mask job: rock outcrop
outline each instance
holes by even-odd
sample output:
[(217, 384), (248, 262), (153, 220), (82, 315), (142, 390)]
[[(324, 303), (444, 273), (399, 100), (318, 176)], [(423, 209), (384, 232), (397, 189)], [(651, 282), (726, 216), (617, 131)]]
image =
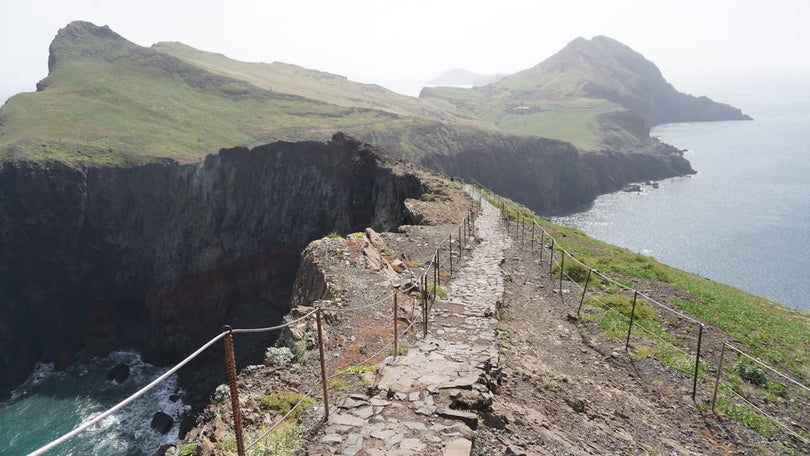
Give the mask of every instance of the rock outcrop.
[(423, 185), (408, 167), (382, 156), (378, 150), (338, 133), (330, 142), (275, 143), (251, 149), (241, 148), (225, 149), (198, 164), (180, 165), (170, 160), (136, 167), (73, 167), (59, 163), (5, 162), (0, 172), (0, 398), (26, 377), (37, 360), (66, 365), (75, 352), (102, 353), (119, 346), (138, 347), (152, 362), (167, 362), (187, 354), (216, 333), (224, 322), (245, 326), (277, 323), (289, 310), (289, 298), (301, 251), (307, 243), (332, 231), (347, 233), (370, 226), (384, 231), (403, 223), (405, 199), (419, 196)]

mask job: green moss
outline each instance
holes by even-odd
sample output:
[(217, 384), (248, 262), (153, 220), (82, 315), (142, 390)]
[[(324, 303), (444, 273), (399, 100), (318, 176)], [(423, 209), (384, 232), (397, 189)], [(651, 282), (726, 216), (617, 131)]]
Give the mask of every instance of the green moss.
[(277, 411), (281, 415), (286, 415), (300, 400), (301, 404), (288, 418), (296, 421), (310, 408), (315, 404), (315, 400), (298, 393), (286, 392), (277, 392), (269, 395), (266, 395), (261, 398), (261, 403), (264, 408)]

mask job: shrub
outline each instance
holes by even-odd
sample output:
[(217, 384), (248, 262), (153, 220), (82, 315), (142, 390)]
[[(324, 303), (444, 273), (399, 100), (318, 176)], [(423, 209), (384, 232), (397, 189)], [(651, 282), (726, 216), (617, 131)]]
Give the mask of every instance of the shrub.
[(747, 366), (743, 363), (737, 364), (736, 371), (741, 378), (749, 383), (759, 387), (763, 387), (767, 385), (767, 379), (763, 371), (753, 366)]

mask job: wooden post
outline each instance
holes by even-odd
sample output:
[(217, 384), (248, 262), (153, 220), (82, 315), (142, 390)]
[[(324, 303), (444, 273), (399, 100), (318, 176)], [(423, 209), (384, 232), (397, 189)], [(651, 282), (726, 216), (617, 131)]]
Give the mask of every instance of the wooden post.
[(245, 456), (245, 447), (243, 437), (243, 432), (241, 412), (240, 408), (238, 390), (232, 330), (230, 326), (224, 326), (222, 331), (227, 332), (224, 338), (224, 342), (227, 372), (229, 385), (234, 424), (234, 430), (237, 447), (238, 456)]
[(324, 420), (328, 420), (329, 414), (328, 389), (325, 366), (325, 355), (323, 337), (321, 314), (322, 310), (319, 306), (316, 313), (316, 320), (318, 336), (319, 354), (319, 358), (321, 370), (321, 377), (323, 394), (324, 408)]

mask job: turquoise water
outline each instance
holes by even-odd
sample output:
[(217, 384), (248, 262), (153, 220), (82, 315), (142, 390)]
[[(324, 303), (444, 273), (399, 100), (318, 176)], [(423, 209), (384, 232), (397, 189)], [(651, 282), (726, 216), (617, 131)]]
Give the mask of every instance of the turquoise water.
[[(0, 455), (9, 456), (26, 455), (73, 429), (83, 421), (96, 416), (122, 400), (167, 370), (143, 362), (137, 353), (119, 351), (105, 357), (74, 364), (64, 371), (56, 372), (51, 365), (39, 365), (30, 378), (14, 392), (11, 400), (0, 405)], [(177, 387), (175, 378), (170, 378), (142, 397), (102, 422), (97, 428), (89, 430), (52, 451), (48, 455), (151, 455), (163, 444), (177, 442), (178, 423), (188, 408), (174, 395), (183, 393)], [(150, 424), (153, 414), (161, 410), (176, 419), (174, 427), (165, 436), (151, 429)], [(120, 385), (106, 379), (108, 371), (119, 362), (130, 366), (130, 378)]]
[(810, 310), (807, 286), (810, 282), (810, 130), (810, 98), (785, 97), (780, 100), (751, 98), (745, 111), (754, 117), (755, 121), (670, 124), (655, 128), (652, 133), (663, 141), (687, 151), (685, 155), (697, 171), (697, 175), (662, 181), (658, 189), (643, 185), (641, 193), (620, 192), (602, 196), (585, 212), (554, 218), (556, 222), (583, 230), (591, 236), (654, 257), (663, 262), (777, 301), (792, 307)]

